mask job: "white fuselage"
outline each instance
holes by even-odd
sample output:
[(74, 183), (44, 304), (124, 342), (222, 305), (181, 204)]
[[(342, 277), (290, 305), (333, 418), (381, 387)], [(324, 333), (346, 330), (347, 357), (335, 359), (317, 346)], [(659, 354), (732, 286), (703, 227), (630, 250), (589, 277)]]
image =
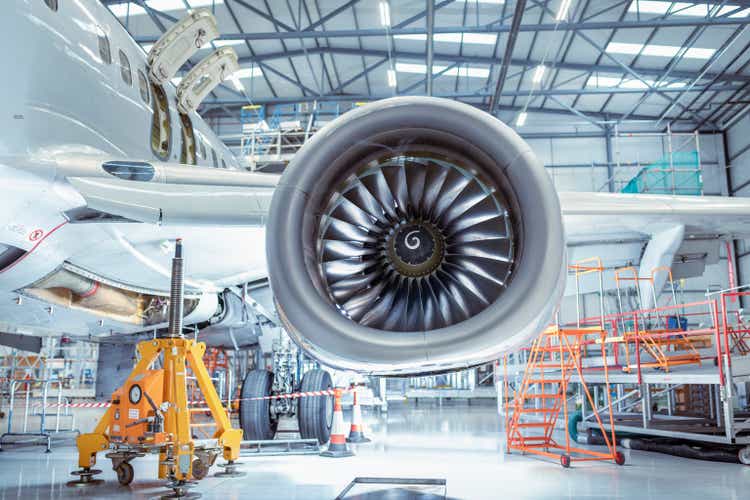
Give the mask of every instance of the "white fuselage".
[[(3, 188), (0, 200), (0, 251), (13, 247), (27, 252), (22, 258), (0, 271), (0, 329), (47, 328), (63, 333), (94, 334), (133, 330), (135, 326), (111, 324), (85, 312), (52, 311), (33, 300), (18, 300), (16, 291), (38, 281), (67, 262), (103, 280), (139, 290), (168, 291), (172, 241), (179, 236), (185, 241), (187, 289), (208, 294), (230, 286), (265, 277), (264, 227), (169, 227), (136, 223), (70, 223), (62, 212), (87, 204), (55, 166), (55, 158), (85, 155), (152, 161), (159, 161), (151, 150), (152, 94), (146, 103), (139, 88), (139, 71), (147, 76), (146, 55), (112, 14), (96, 0), (61, 1), (57, 13), (40, 0), (18, 0), (3, 7), (0, 30), (8, 48), (1, 57), (4, 73), (0, 87), (3, 105), (0, 121), (0, 178)], [(237, 160), (196, 112), (190, 115), (195, 136), (197, 165), (214, 168), (213, 153), (219, 167), (240, 168)], [(163, 87), (168, 97), (171, 125), (171, 145), (168, 162), (179, 162), (182, 143), (181, 126), (172, 84)], [(121, 75), (121, 51), (131, 65), (132, 84), (128, 85)], [(100, 37), (106, 35), (112, 56), (109, 64), (100, 55)], [(49, 163), (48, 168), (25, 168), (24, 162)]]

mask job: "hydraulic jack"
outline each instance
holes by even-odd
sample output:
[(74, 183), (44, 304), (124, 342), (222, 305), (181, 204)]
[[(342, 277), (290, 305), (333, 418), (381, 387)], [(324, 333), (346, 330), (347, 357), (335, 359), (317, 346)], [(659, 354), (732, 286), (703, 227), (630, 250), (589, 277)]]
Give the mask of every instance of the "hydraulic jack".
[[(68, 483), (69, 486), (85, 486), (103, 482), (93, 477), (102, 471), (94, 469), (97, 453), (106, 451), (121, 484), (128, 485), (133, 479), (132, 459), (151, 453), (159, 455), (158, 478), (167, 480), (173, 492), (163, 498), (198, 498), (200, 494), (187, 492), (197, 479), (204, 478), (220, 453), (226, 461), (222, 476), (244, 474), (236, 470), (242, 434), (241, 429), (233, 429), (227, 412), (223, 407), (202, 360), (206, 344), (185, 338), (182, 331), (184, 285), (183, 276), (182, 242), (177, 240), (172, 269), (171, 293), (169, 307), (169, 327), (167, 335), (138, 343), (139, 360), (123, 386), (113, 393), (110, 406), (92, 433), (80, 435), (77, 440), (80, 469), (71, 473), (80, 479)], [(188, 365), (192, 371), (216, 425), (216, 447), (196, 447), (192, 438), (186, 386), (186, 372)], [(149, 369), (160, 356), (162, 360), (161, 369)]]

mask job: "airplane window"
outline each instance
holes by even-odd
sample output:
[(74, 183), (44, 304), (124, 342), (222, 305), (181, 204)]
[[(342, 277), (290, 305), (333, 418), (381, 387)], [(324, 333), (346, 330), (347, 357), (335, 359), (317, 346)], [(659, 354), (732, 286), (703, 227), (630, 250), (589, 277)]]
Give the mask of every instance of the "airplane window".
[(171, 150), (171, 124), (167, 97), (162, 87), (156, 85), (152, 85), (152, 94), (154, 97), (152, 104), (153, 110), (153, 115), (151, 131), (151, 145), (154, 155), (158, 158), (165, 161), (168, 160)]
[(128, 86), (132, 86), (132, 75), (130, 63), (128, 58), (126, 54), (121, 50), (119, 51), (120, 67), (122, 79)]
[(215, 168), (219, 167), (218, 166), (217, 156), (215, 150), (211, 149), (212, 161), (214, 169)]
[(51, 10), (56, 11), (58, 10), (58, 0), (44, 0), (46, 4)]
[(112, 61), (110, 45), (107, 35), (100, 29), (99, 30), (98, 39), (99, 51), (102, 61), (106, 64), (111, 64)]
[(180, 116), (182, 128), (182, 144), (180, 162), (184, 164), (190, 164), (194, 165), (197, 164), (195, 137), (191, 121), (188, 115), (180, 113)]
[(142, 71), (138, 69), (138, 77), (140, 94), (142, 99), (144, 103), (149, 104), (150, 99), (148, 82), (146, 77)]

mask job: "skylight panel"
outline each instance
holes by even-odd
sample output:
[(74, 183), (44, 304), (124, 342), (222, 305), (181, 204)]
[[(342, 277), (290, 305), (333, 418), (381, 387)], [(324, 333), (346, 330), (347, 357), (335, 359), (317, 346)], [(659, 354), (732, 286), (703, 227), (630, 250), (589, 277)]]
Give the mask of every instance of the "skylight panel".
[[(713, 11), (720, 3), (673, 2), (658, 0), (634, 0), (630, 5), (628, 11), (632, 13), (651, 14), (663, 15), (667, 14), (677, 16), (706, 17), (709, 13), (714, 12), (714, 15), (723, 16), (728, 14), (737, 10), (737, 6), (730, 5), (726, 5), (719, 8), (717, 14)], [(728, 16), (733, 18), (740, 17), (747, 17), (750, 12), (750, 9), (743, 9)]]
[[(117, 17), (124, 17), (129, 14), (131, 16), (146, 14), (146, 10), (134, 2), (108, 5), (109, 10)], [(146, 5), (158, 11), (166, 11), (185, 10), (185, 5), (183, 0), (146, 0)], [(206, 7), (223, 4), (225, 0), (187, 0), (191, 8)]]
[(145, 10), (141, 6), (134, 3), (123, 3), (121, 4), (116, 4), (108, 5), (108, 9), (117, 17), (125, 17), (128, 15), (132, 16), (137, 15), (146, 14)]
[[(607, 52), (632, 55), (636, 55), (640, 53), (643, 55), (662, 57), (675, 57), (683, 47), (677, 46), (659, 45), (653, 44), (645, 45), (637, 43), (610, 42), (606, 49)], [(701, 48), (693, 47), (686, 50), (684, 58), (704, 59), (708, 59), (715, 53), (715, 49)]]
[(597, 75), (595, 74), (590, 77), (587, 82), (587, 87), (608, 88), (617, 87), (623, 79), (620, 77), (610, 77)]
[[(216, 47), (219, 48), (227, 46), (242, 45), (246, 42), (243, 40), (214, 40), (213, 42)], [(210, 48), (212, 45), (208, 44), (201, 48)]]
[[(433, 35), (433, 40), (436, 42), (460, 43), (469, 44), (473, 44), (494, 45), (497, 40), (497, 34), (473, 33), (438, 33)], [(427, 41), (427, 34), (405, 34), (403, 35), (394, 35), (395, 39), (411, 40), (418, 41)]]
[(262, 71), (260, 67), (254, 66), (250, 68), (243, 68), (233, 73), (233, 76), (237, 78), (249, 78), (262, 76)]
[[(449, 76), (473, 77), (478, 78), (489, 78), (489, 69), (487, 68), (464, 66), (460, 67), (452, 68), (442, 74)], [(433, 69), (433, 73), (439, 72), (445, 69), (445, 67), (441, 67), (438, 69), (434, 67)]]
[(651, 87), (664, 88), (682, 88), (686, 86), (685, 81), (662, 82), (658, 84), (656, 81), (649, 79), (640, 80), (635, 78), (594, 74), (587, 81), (586, 86), (597, 88), (614, 88), (637, 89), (647, 89)]
[[(442, 74), (448, 76), (474, 77), (481, 78), (487, 78), (489, 75), (489, 68), (465, 66), (451, 68), (446, 70), (447, 66), (433, 65), (433, 75), (443, 72)], [(413, 63), (396, 63), (395, 68), (397, 72), (420, 74), (426, 74), (427, 70), (426, 65)]]

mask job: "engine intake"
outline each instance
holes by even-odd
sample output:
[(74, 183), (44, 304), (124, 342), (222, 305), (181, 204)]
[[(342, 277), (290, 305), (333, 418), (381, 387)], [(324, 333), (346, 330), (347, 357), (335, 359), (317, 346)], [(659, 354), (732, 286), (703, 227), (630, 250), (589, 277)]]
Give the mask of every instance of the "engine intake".
[(564, 284), (564, 239), (558, 197), (545, 171), (528, 146), (514, 131), (490, 115), (455, 101), (421, 97), (400, 97), (369, 104), (337, 119), (323, 129), (298, 152), (280, 180), (272, 202), (267, 233), (267, 247), (269, 271), (280, 317), (295, 341), (321, 362), (335, 367), (382, 374), (421, 373), (468, 366), (494, 359), (502, 352), (536, 334), (553, 318)]

